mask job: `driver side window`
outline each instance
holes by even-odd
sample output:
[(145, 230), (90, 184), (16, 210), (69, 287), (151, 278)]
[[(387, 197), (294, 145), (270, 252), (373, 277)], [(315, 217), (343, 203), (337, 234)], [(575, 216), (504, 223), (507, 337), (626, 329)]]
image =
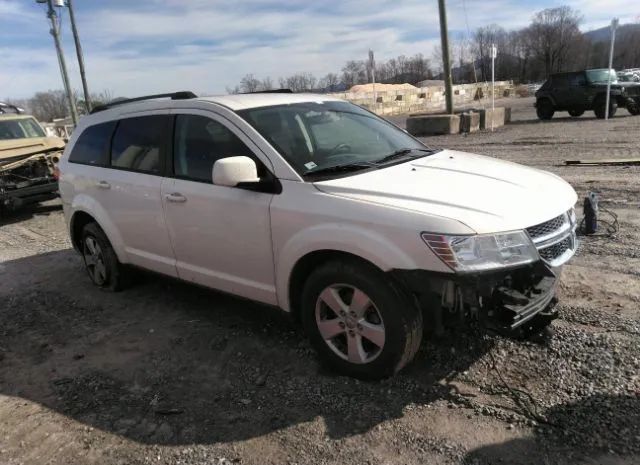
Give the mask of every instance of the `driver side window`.
[(247, 156), (255, 160), (254, 154), (235, 134), (222, 124), (207, 117), (196, 115), (178, 115), (175, 122), (173, 166), (175, 177), (210, 183), (212, 179), (212, 169), (215, 162), (223, 158), (238, 156)]

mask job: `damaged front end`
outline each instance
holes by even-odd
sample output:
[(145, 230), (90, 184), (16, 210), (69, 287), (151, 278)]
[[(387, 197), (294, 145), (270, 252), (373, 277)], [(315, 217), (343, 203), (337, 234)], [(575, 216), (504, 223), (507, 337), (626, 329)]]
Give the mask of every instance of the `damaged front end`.
[[(574, 209), (572, 208), (559, 216), (527, 228), (521, 233), (498, 233), (498, 236), (513, 236), (515, 240), (501, 242), (508, 245), (498, 256), (503, 257), (528, 258), (523, 253), (535, 254), (534, 259), (526, 263), (509, 266), (496, 267), (492, 270), (478, 270), (449, 273), (435, 273), (419, 270), (395, 270), (396, 277), (407, 286), (418, 299), (435, 333), (442, 333), (446, 327), (464, 325), (474, 321), (488, 329), (502, 334), (521, 337), (538, 332), (556, 318), (556, 289), (562, 268), (577, 251), (578, 243), (576, 236), (577, 223)], [(460, 268), (459, 257), (443, 235), (423, 234), (426, 243), (441, 259), (455, 270)], [(477, 241), (474, 249), (462, 249), (464, 260), (475, 259), (481, 244)], [(464, 245), (469, 239), (464, 237), (456, 243)]]
[(432, 273), (419, 270), (396, 270), (393, 274), (415, 294), (435, 334), (442, 334), (446, 328), (466, 326), (472, 322), (479, 324), (485, 329), (512, 337), (523, 337), (541, 330), (557, 317), (555, 293), (560, 271), (541, 261), (528, 266), (505, 271), (464, 276)]
[(56, 198), (58, 189), (57, 176), (57, 165), (62, 152), (58, 149), (32, 154), (0, 159), (0, 211), (11, 211), (26, 204), (35, 203)]

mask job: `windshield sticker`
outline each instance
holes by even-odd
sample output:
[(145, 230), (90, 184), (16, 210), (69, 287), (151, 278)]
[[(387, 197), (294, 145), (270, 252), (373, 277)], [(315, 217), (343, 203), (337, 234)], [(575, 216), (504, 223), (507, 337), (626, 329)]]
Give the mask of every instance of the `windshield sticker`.
[(313, 169), (317, 167), (317, 164), (312, 161), (310, 162), (304, 164), (304, 165), (308, 170)]

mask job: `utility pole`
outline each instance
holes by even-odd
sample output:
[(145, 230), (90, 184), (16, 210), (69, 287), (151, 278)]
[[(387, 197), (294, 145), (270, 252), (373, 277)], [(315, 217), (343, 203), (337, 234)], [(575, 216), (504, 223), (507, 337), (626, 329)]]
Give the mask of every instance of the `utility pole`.
[(70, 85), (64, 57), (60, 41), (59, 32), (56, 20), (56, 14), (52, 4), (52, 0), (47, 0), (48, 9), (47, 16), (51, 22), (51, 28), (50, 32), (53, 36), (59, 61), (63, 82), (67, 96), (69, 106), (72, 120), (75, 127), (77, 125), (78, 117), (77, 112)]
[(611, 25), (611, 35), (610, 48), (609, 63), (607, 85), (606, 103), (605, 112), (605, 120), (609, 120), (610, 99), (611, 77), (611, 71), (613, 64), (613, 59), (615, 42), (616, 32), (619, 22), (618, 18), (613, 18)]
[(91, 110), (91, 103), (90, 96), (86, 79), (83, 55), (80, 41), (76, 25), (72, 0), (67, 0), (67, 5), (69, 9), (70, 20), (74, 39), (77, 56), (85, 101), (85, 107), (88, 114)]
[(441, 35), (444, 81), (445, 87), (446, 107), (447, 114), (453, 114), (453, 97), (452, 82), (450, 58), (446, 10), (445, 0), (439, 0), (440, 27)]
[(376, 82), (375, 75), (375, 63), (374, 54), (373, 50), (369, 50), (368, 65), (370, 71), (372, 84), (373, 84), (373, 91), (374, 97), (373, 102), (374, 106), (377, 102), (377, 96), (375, 86)]
[[(491, 44), (491, 48), (492, 70), (492, 115), (496, 112), (495, 111), (495, 61), (497, 57), (497, 48), (495, 44)], [(494, 127), (494, 121), (493, 115), (491, 119), (491, 130), (493, 133)]]

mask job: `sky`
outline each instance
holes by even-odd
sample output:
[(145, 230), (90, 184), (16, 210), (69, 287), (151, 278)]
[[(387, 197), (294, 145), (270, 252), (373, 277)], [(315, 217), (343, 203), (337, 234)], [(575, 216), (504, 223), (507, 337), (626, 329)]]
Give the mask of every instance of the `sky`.
[[(366, 59), (368, 50), (374, 49), (377, 62), (400, 55), (422, 53), (429, 58), (439, 39), (437, 0), (74, 0), (74, 8), (82, 44), (89, 87), (92, 92), (110, 91), (113, 96), (131, 96), (178, 90), (190, 90), (200, 94), (224, 93), (226, 88), (235, 86), (245, 74), (252, 73), (260, 79), (270, 75), (276, 84), (278, 78), (298, 72), (310, 72), (320, 77), (330, 72), (339, 72), (345, 62), (351, 59)], [(60, 73), (44, 5), (31, 0), (0, 0), (0, 98), (26, 98), (38, 91), (63, 88)], [(464, 35), (478, 27), (496, 23), (507, 29), (526, 26), (535, 12), (548, 7), (569, 5), (580, 10), (584, 17), (583, 31), (609, 25), (613, 11), (623, 23), (640, 21), (640, 3), (636, 0), (570, 0), (560, 1), (538, 0), (447, 0), (451, 36)], [(63, 47), (73, 88), (80, 90), (81, 86), (67, 9), (56, 9), (61, 14)]]

